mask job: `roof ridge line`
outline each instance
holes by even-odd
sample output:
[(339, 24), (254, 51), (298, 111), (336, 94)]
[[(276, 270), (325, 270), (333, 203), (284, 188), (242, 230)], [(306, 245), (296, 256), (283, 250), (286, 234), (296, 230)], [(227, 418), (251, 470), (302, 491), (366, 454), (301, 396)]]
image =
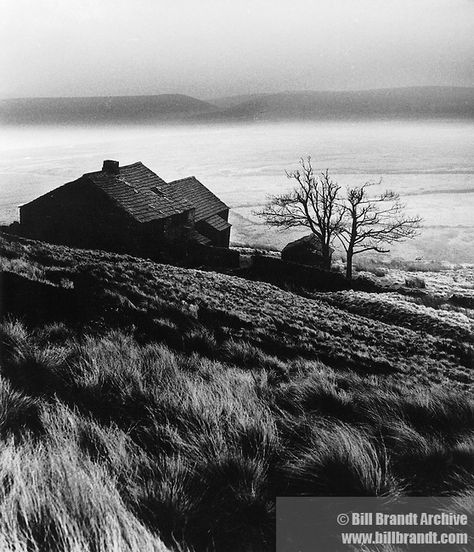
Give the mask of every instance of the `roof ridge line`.
[(118, 167), (120, 168), (118, 169), (131, 167), (137, 165), (142, 165), (149, 170), (151, 170), (142, 163), (144, 162), (139, 161), (126, 165), (122, 165)]
[(176, 183), (191, 179), (196, 179), (194, 180), (200, 181), (196, 178), (197, 177), (193, 175), (182, 178), (178, 179), (177, 179), (166, 183), (171, 184)]
[[(120, 164), (119, 169), (129, 168), (137, 165), (141, 165), (146, 168), (148, 168), (140, 161), (138, 161), (127, 165), (121, 165)], [(100, 170), (88, 172), (84, 173), (82, 176), (94, 175), (97, 174), (105, 172), (101, 168)], [(112, 176), (119, 176), (119, 174), (117, 175), (109, 175)]]

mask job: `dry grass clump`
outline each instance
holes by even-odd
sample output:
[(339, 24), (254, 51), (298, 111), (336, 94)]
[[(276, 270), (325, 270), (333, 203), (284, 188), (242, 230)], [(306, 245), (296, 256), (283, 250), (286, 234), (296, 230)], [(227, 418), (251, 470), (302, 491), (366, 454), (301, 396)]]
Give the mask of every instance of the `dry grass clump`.
[(20, 439), (29, 432), (38, 433), (43, 430), (40, 414), (39, 402), (35, 399), (20, 392), (12, 388), (11, 384), (0, 375), (0, 438), (5, 439), (12, 437)]
[(24, 443), (18, 446), (8, 441), (3, 443), (0, 453), (0, 479), (3, 483), (0, 492), (0, 546), (2, 550), (16, 552), (26, 550), (39, 551), (50, 550), (103, 552), (112, 550), (129, 551), (143, 550), (164, 552), (166, 548), (157, 536), (148, 530), (125, 506), (113, 482), (99, 465), (78, 456), (75, 451), (63, 443), (60, 449), (51, 443)]
[[(396, 479), (389, 469), (389, 462), (385, 450), (377, 448), (377, 442), (372, 440), (365, 432), (352, 426), (328, 420), (314, 421), (304, 420), (303, 424), (308, 426), (305, 432), (305, 443), (289, 454), (289, 459), (283, 469), (286, 486), (281, 489), (279, 494), (318, 496), (378, 496), (397, 495), (399, 491)], [(300, 432), (302, 428), (301, 423), (290, 425), (290, 431)]]

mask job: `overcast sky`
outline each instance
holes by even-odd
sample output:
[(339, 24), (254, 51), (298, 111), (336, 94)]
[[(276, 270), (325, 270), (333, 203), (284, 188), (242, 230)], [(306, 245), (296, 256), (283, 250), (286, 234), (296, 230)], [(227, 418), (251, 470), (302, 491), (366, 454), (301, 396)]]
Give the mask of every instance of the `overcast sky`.
[(9, 97), (182, 93), (202, 98), (266, 91), (373, 88), (418, 85), (449, 85), (474, 86), (474, 0), (0, 0), (0, 97)]

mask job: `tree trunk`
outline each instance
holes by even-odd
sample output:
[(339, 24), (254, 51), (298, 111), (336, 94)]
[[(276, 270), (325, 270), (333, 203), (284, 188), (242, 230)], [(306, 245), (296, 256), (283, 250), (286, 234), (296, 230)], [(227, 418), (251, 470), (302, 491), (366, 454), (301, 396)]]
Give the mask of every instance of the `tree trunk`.
[(351, 225), (351, 233), (349, 242), (346, 251), (347, 255), (346, 264), (346, 276), (348, 280), (352, 279), (353, 260), (355, 243), (356, 243), (357, 233), (357, 211), (354, 207), (351, 211), (352, 224)]
[(323, 243), (322, 248), (323, 265), (325, 269), (330, 270), (331, 266), (332, 255), (331, 250), (329, 245), (324, 245)]
[(346, 268), (346, 275), (347, 279), (351, 280), (352, 279), (353, 257), (353, 251), (354, 250), (350, 249), (347, 251)]

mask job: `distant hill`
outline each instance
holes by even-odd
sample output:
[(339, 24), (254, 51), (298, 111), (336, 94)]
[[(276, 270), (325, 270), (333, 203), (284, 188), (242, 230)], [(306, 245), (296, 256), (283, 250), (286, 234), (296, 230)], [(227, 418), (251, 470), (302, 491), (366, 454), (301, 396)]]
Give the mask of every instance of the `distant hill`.
[(271, 120), (363, 119), (370, 118), (454, 118), (467, 119), (474, 118), (474, 88), (436, 87), (415, 87), (358, 91), (305, 91), (243, 95), (204, 101), (186, 95), (172, 94), (145, 96), (89, 97), (75, 98), (33, 98), (0, 100), (0, 123), (15, 124), (122, 123), (152, 123), (158, 121), (181, 121)]
[(428, 87), (416, 87), (359, 91), (324, 91), (290, 92), (231, 97), (215, 100), (214, 103), (219, 106), (224, 117), (234, 119), (322, 119), (400, 117), (441, 117), (470, 118), (474, 117), (474, 88)]
[(185, 95), (175, 94), (163, 94), (165, 95), (135, 96), (56, 98), (35, 98), (13, 99), (4, 100), (0, 102), (0, 122), (16, 124), (110, 123), (151, 122), (161, 120), (182, 120), (194, 115), (211, 112), (217, 109), (209, 103)]

